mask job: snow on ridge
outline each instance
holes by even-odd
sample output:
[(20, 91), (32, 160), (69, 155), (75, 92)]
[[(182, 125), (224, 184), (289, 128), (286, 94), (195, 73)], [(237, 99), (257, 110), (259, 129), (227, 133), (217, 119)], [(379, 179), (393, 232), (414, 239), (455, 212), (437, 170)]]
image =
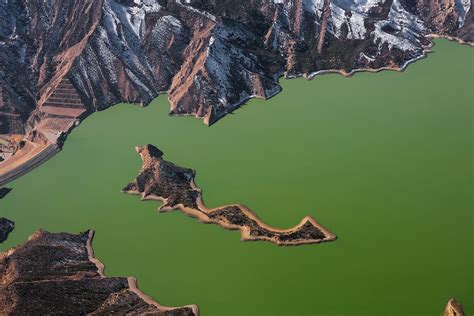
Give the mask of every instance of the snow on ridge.
[[(324, 0), (302, 0), (303, 8), (304, 11), (314, 14), (319, 17), (324, 5)], [(270, 0), (272, 3), (285, 5), (285, 4), (285, 0)], [(295, 4), (294, 1), (289, 0), (291, 1), (287, 1), (286, 2), (288, 2), (288, 6), (291, 7)]]
[(347, 37), (353, 39), (361, 39), (365, 38), (366, 32), (364, 23), (366, 15), (355, 11), (351, 12), (351, 15), (349, 16), (345, 14), (346, 11), (342, 8), (333, 3), (330, 4), (331, 10), (331, 20), (333, 25), (332, 30), (335, 36), (339, 38), (341, 35), (341, 30), (344, 23), (348, 26), (348, 32)]
[(330, 3), (346, 11), (351, 11), (351, 13), (367, 14), (372, 8), (377, 6), (380, 4), (385, 2), (387, 0), (334, 0)]
[(110, 7), (116, 16), (116, 20), (120, 21), (123, 24), (127, 25), (130, 29), (134, 31), (138, 38), (142, 38), (144, 34), (145, 30), (145, 16), (147, 13), (158, 12), (161, 10), (161, 6), (157, 3), (153, 1), (149, 0), (134, 0), (135, 6), (125, 6), (119, 3), (114, 0), (110, 0), (108, 3)]
[[(105, 0), (103, 7), (102, 20), (91, 43), (93, 50), (88, 49), (87, 55), (92, 59), (97, 59), (97, 66), (93, 60), (89, 63), (81, 63), (81, 67), (87, 67), (90, 76), (81, 75), (84, 77), (94, 77), (94, 82), (100, 81), (99, 75), (94, 74), (95, 68), (102, 68), (107, 75), (108, 80), (112, 83), (117, 83), (116, 68), (116, 61), (119, 60), (123, 62), (126, 74), (135, 85), (140, 87), (141, 91), (148, 95), (152, 95), (151, 90), (155, 84), (146, 78), (153, 78), (153, 70), (143, 50), (141, 44), (145, 35), (145, 14), (152, 12), (157, 12), (162, 9), (156, 2), (149, 0), (134, 0), (133, 5), (129, 6), (124, 5), (114, 0)], [(95, 51), (101, 52), (96, 54)]]
[(204, 16), (213, 21), (216, 22), (217, 20), (216, 16), (215, 16), (208, 12), (200, 10), (190, 5), (188, 5), (192, 2), (189, 0), (184, 0), (184, 2), (183, 4), (183, 0), (176, 0), (176, 3), (184, 7), (189, 10), (198, 14)]
[[(373, 33), (374, 37), (374, 41), (380, 40), (380, 47), (384, 43), (388, 44), (389, 49), (395, 47), (405, 51), (419, 51), (420, 43), (418, 36), (423, 33), (425, 29), (422, 21), (417, 17), (406, 10), (404, 8), (400, 2), (400, 0), (394, 0), (391, 7), (387, 20), (375, 22), (375, 29)], [(388, 26), (393, 29), (396, 35), (390, 33), (384, 30), (383, 28)]]
[(455, 2), (457, 9), (459, 13), (459, 25), (461, 28), (464, 24), (465, 18), (468, 12), (470, 11), (471, 7), (471, 0), (455, 0)]
[[(225, 40), (231, 37), (235, 37), (244, 38), (248, 35), (238, 29), (229, 29), (226, 27), (217, 27), (214, 31), (211, 37), (208, 45), (206, 54), (207, 56), (205, 66), (214, 83), (215, 83), (216, 93), (219, 101), (225, 108), (228, 104), (227, 100), (230, 100), (230, 94), (234, 92), (230, 84), (232, 81), (232, 74), (237, 69), (233, 69), (232, 65), (236, 63), (244, 69), (240, 74), (250, 87), (250, 73), (249, 69), (252, 67), (253, 61), (235, 46), (228, 44), (230, 42)], [(244, 97), (242, 94), (240, 97)]]
[(182, 38), (184, 32), (184, 28), (180, 20), (170, 15), (161, 16), (154, 26), (151, 35), (151, 40), (154, 46), (156, 46), (160, 52), (166, 52), (168, 44), (168, 40), (173, 37), (176, 39)]
[[(332, 27), (331, 29), (334, 35), (339, 38), (341, 34), (342, 25), (346, 24), (348, 28), (348, 32), (347, 37), (351, 39), (361, 39), (365, 38), (367, 31), (364, 23), (370, 9), (384, 2), (384, 0), (336, 0), (330, 2)], [(350, 12), (350, 14), (346, 16), (346, 12)]]
[(319, 17), (320, 16), (324, 6), (324, 0), (303, 0), (303, 7), (305, 11), (314, 14)]

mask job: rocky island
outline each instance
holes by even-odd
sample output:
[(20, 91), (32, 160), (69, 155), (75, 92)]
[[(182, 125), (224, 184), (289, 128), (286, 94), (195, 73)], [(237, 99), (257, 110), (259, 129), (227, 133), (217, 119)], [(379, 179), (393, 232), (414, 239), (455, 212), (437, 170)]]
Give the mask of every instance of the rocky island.
[(158, 211), (164, 212), (179, 209), (184, 213), (204, 223), (212, 223), (231, 230), (240, 230), (242, 240), (263, 240), (272, 242), (278, 245), (294, 245), (311, 244), (336, 240), (336, 236), (320, 225), (315, 219), (310, 216), (305, 217), (298, 225), (290, 229), (282, 230), (271, 227), (262, 222), (251, 210), (240, 204), (229, 205), (211, 209), (207, 208), (203, 202), (201, 191), (195, 184), (195, 170), (184, 168), (162, 159), (163, 152), (152, 145), (136, 148), (143, 161), (143, 165), (137, 178), (125, 187), (122, 191), (129, 194), (140, 194), (143, 200), (158, 200), (163, 203)]
[(93, 236), (93, 231), (88, 231), (80, 234), (52, 233), (40, 230), (31, 236), (24, 244), (0, 254), (0, 314), (12, 315), (52, 314), (59, 315), (107, 315), (111, 314), (130, 315), (146, 314), (151, 315), (184, 316), (195, 316), (199, 314), (197, 306), (193, 305), (175, 308), (161, 306), (155, 301), (137, 289), (135, 278), (113, 277), (106, 277), (103, 272), (104, 267), (100, 261), (94, 258), (91, 244)]
[(0, 217), (0, 243), (4, 242), (5, 241), (8, 239), (8, 235), (12, 232), (15, 226), (13, 221), (7, 219), (2, 217), (1, 219)]
[(281, 75), (289, 78), (302, 75), (309, 78), (322, 73), (335, 71), (348, 75), (361, 70), (404, 69), (408, 63), (425, 56), (431, 45), (431, 38), (441, 36), (469, 43), (474, 40), (472, 4), (470, 0), (413, 1), (399, 0), (358, 1), (352, 0), (257, 0), (253, 1), (153, 0), (86, 0), (79, 3), (68, 0), (23, 1), (14, 0), (0, 2), (0, 144), (0, 180), (0, 186), (36, 167), (57, 152), (70, 130), (91, 113), (121, 102), (147, 104), (161, 93), (168, 92), (171, 114), (197, 116), (210, 125), (237, 108), (250, 97), (269, 98), (281, 91), (278, 80)]
[(3, 199), (12, 189), (10, 188), (0, 188), (0, 199)]

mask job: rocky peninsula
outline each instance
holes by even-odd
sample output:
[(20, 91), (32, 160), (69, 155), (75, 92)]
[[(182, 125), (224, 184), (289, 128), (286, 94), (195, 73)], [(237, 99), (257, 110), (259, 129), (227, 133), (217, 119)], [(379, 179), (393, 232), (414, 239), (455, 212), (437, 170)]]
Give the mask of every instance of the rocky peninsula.
[(181, 167), (162, 159), (163, 152), (152, 145), (136, 148), (143, 161), (143, 165), (137, 178), (123, 189), (124, 193), (141, 195), (142, 200), (157, 200), (163, 203), (159, 209), (160, 213), (177, 209), (203, 223), (212, 223), (231, 230), (240, 230), (242, 240), (264, 240), (279, 245), (293, 245), (312, 244), (336, 240), (336, 236), (320, 225), (315, 219), (310, 216), (305, 217), (299, 224), (292, 228), (283, 230), (272, 227), (264, 223), (251, 210), (240, 204), (228, 205), (212, 209), (207, 208), (203, 202), (201, 190), (195, 186), (195, 170)]
[(146, 314), (151, 315), (181, 316), (197, 316), (199, 312), (196, 305), (174, 308), (162, 306), (155, 301), (138, 290), (135, 279), (122, 277), (106, 277), (103, 271), (104, 267), (102, 263), (94, 257), (91, 244), (94, 233), (90, 231), (78, 234), (60, 233), (51, 233), (39, 230), (35, 233), (23, 244), (0, 254), (0, 314), (31, 315), (35, 314), (46, 315), (107, 315), (111, 314), (128, 315)]

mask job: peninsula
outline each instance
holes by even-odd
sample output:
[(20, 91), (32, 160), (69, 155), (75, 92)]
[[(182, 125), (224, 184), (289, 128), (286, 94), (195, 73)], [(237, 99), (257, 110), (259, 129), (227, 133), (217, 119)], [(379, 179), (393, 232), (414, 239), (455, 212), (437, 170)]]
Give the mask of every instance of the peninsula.
[(143, 165), (137, 178), (123, 189), (124, 193), (141, 195), (143, 200), (157, 200), (163, 203), (158, 210), (162, 212), (178, 209), (187, 215), (195, 218), (204, 223), (212, 223), (231, 230), (240, 230), (242, 240), (262, 240), (269, 241), (278, 245), (293, 245), (312, 244), (336, 240), (336, 236), (320, 225), (315, 219), (310, 216), (305, 217), (297, 226), (284, 230), (274, 228), (262, 222), (251, 210), (240, 204), (229, 205), (211, 209), (207, 208), (203, 202), (201, 191), (195, 184), (195, 170), (184, 168), (162, 159), (163, 152), (152, 145), (136, 148), (143, 161)]
[(135, 279), (131, 277), (106, 277), (103, 272), (104, 268), (103, 264), (94, 257), (91, 244), (94, 233), (90, 231), (78, 234), (60, 233), (51, 233), (39, 230), (35, 233), (24, 243), (16, 248), (0, 253), (0, 310), (2, 314), (16, 314), (20, 315), (31, 314), (65, 314), (86, 315), (131, 314), (147, 314), (169, 316), (197, 316), (199, 312), (196, 305), (173, 308), (162, 306), (152, 299), (144, 294), (137, 288)]

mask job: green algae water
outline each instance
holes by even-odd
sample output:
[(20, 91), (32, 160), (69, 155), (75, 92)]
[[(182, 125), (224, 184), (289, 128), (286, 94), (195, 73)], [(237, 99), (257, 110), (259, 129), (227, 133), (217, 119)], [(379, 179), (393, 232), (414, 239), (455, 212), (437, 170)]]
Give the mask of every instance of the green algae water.
[[(439, 39), (430, 57), (409, 66), (407, 72), (360, 73), (349, 79), (336, 75), (320, 76), (311, 81), (300, 79), (282, 81), (283, 92), (269, 101), (254, 100), (210, 128), (191, 117), (169, 117), (166, 96), (159, 97), (147, 108), (123, 104), (93, 115), (72, 132), (61, 152), (39, 168), (10, 184), (13, 190), (0, 204), (0, 215), (15, 221), (17, 227), (0, 249), (5, 250), (22, 242), (38, 228), (53, 231), (79, 232), (90, 228), (97, 230), (93, 244), (96, 255), (105, 265), (108, 276), (136, 276), (141, 289), (164, 305), (173, 306), (197, 303), (203, 315), (441, 315), (449, 298), (454, 297), (463, 304), (467, 316), (474, 314), (473, 156), (474, 49)], [(119, 191), (138, 174), (142, 162), (133, 147), (152, 143), (164, 151), (166, 159), (197, 170), (197, 183), (204, 191), (205, 202), (211, 207), (239, 202), (251, 208), (268, 224), (282, 228), (293, 226), (309, 214), (338, 236), (337, 242), (297, 247), (280, 247), (264, 242), (240, 242), (239, 232), (226, 230), (214, 225), (203, 225), (179, 212), (159, 214), (157, 202), (140, 202), (139, 197), (124, 194)]]

